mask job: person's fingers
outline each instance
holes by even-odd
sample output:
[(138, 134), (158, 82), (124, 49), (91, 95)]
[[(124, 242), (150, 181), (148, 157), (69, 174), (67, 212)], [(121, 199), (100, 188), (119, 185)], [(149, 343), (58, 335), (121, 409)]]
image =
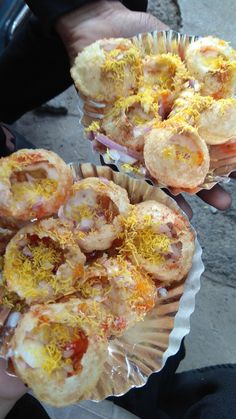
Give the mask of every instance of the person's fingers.
[(178, 204), (180, 207), (186, 214), (191, 221), (192, 215), (193, 217), (193, 212), (191, 207), (183, 197), (182, 195), (177, 195), (179, 196), (172, 196)]
[(147, 32), (156, 30), (160, 31), (170, 29), (165, 24), (155, 17), (148, 13), (132, 11), (128, 9), (119, 1), (112, 1), (114, 2), (100, 0), (83, 6), (67, 14), (60, 17), (55, 24), (55, 28), (65, 45), (72, 65), (76, 56), (80, 52), (87, 46), (99, 39), (108, 38), (124, 37), (126, 38), (131, 37), (141, 32)]
[(184, 196), (180, 195), (175, 196), (171, 194), (168, 190), (165, 190), (165, 191), (169, 196), (175, 200), (181, 209), (185, 212), (189, 219), (191, 219), (193, 215), (193, 212), (191, 207), (183, 197)]
[(144, 13), (136, 12), (137, 13), (132, 16), (136, 17), (136, 22), (138, 32), (147, 32), (156, 30), (159, 31), (169, 30), (170, 28), (164, 23), (158, 19), (154, 16), (148, 13)]
[(219, 185), (215, 185), (211, 190), (204, 190), (200, 191), (197, 195), (205, 202), (214, 207), (220, 210), (224, 210), (228, 209), (231, 205), (232, 201), (231, 195), (227, 192), (220, 186)]
[(13, 398), (17, 398), (21, 397), (24, 393), (26, 393), (28, 389), (27, 388), (19, 378), (9, 376), (6, 372), (7, 363), (4, 359), (0, 358), (0, 398), (10, 399)]
[(230, 178), (235, 179), (236, 179), (236, 170), (234, 173), (233, 171), (230, 175)]

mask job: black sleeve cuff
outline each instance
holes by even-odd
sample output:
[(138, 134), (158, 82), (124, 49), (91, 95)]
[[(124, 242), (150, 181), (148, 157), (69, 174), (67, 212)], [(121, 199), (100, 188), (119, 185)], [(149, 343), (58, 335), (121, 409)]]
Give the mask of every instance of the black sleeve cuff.
[(74, 10), (86, 4), (93, 2), (95, 0), (26, 0), (26, 2), (33, 13), (36, 17), (44, 23), (46, 27), (51, 27), (56, 20), (61, 16)]
[[(56, 20), (61, 16), (74, 10), (86, 4), (93, 2), (95, 0), (25, 0), (31, 10), (34, 14), (36, 16), (44, 23), (46, 27), (51, 27)], [(125, 0), (121, 2), (128, 8), (132, 10), (141, 11), (146, 11), (147, 5), (147, 0)]]

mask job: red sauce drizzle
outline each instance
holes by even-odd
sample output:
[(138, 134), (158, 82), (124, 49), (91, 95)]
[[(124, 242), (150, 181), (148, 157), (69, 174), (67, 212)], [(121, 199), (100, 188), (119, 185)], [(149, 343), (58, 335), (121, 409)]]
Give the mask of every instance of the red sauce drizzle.
[(78, 335), (80, 336), (74, 341), (68, 344), (64, 347), (64, 350), (68, 351), (73, 350), (73, 354), (71, 356), (72, 363), (74, 371), (73, 373), (69, 373), (68, 376), (71, 376), (75, 374), (81, 370), (81, 360), (83, 356), (86, 352), (88, 348), (88, 339), (86, 335), (81, 331), (79, 331)]

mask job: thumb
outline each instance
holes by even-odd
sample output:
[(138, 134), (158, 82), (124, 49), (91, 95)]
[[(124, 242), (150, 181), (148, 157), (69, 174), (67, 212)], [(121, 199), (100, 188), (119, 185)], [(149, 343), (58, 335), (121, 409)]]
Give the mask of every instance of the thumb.
[(127, 11), (125, 17), (122, 13), (122, 19), (119, 21), (123, 22), (121, 31), (125, 37), (131, 37), (139, 33), (151, 32), (155, 30), (158, 31), (168, 30), (170, 28), (154, 16), (148, 13), (136, 12)]

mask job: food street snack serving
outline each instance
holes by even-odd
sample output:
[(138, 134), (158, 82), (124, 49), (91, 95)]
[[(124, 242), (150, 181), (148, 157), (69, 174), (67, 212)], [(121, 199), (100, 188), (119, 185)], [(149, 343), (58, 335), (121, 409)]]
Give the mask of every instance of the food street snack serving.
[[(115, 375), (115, 370), (110, 360), (114, 352), (114, 362), (119, 361), (118, 374), (121, 378), (122, 365), (120, 356), (126, 349), (125, 343), (130, 332), (139, 324), (145, 324), (148, 315), (156, 312), (162, 303), (160, 289), (176, 290), (179, 302), (183, 292), (183, 286), (191, 268), (195, 249), (195, 236), (188, 222), (177, 207), (168, 204), (172, 200), (159, 190), (161, 203), (148, 197), (142, 204), (144, 194), (140, 194), (140, 181), (137, 188), (131, 183), (132, 179), (125, 177), (127, 184), (112, 181), (106, 178), (107, 167), (99, 177), (75, 178), (61, 199), (63, 203), (52, 216), (21, 222), (12, 216), (10, 225), (5, 213), (4, 204), (5, 195), (0, 193), (0, 209), (1, 225), (11, 227), (13, 236), (3, 247), (0, 262), (0, 304), (0, 354), (11, 362), (16, 373), (35, 393), (40, 400), (56, 406), (71, 404), (83, 399), (97, 397), (92, 395), (107, 384), (107, 364)], [(170, 296), (170, 313), (174, 320), (173, 312), (178, 310), (178, 302), (173, 308), (173, 301)], [(24, 193), (33, 192), (32, 182), (25, 182)], [(120, 355), (115, 356), (114, 341), (119, 348)], [(0, 170), (5, 167), (6, 158), (1, 158)], [(155, 191), (144, 182), (143, 191), (150, 187), (155, 198)], [(24, 160), (33, 152), (24, 150)], [(123, 385), (121, 392), (127, 391), (127, 384)], [(24, 202), (26, 214), (31, 212)], [(167, 329), (172, 324), (168, 318)], [(169, 331), (165, 341), (168, 346)], [(156, 325), (159, 319), (154, 315)], [(110, 393), (104, 392), (103, 398)]]
[(81, 287), (81, 293), (84, 298), (94, 296), (104, 304), (116, 319), (113, 329), (113, 334), (118, 334), (126, 328), (138, 321), (143, 319), (145, 315), (155, 304), (157, 299), (157, 295), (155, 283), (141, 265), (138, 269), (135, 263), (131, 263), (127, 258), (123, 258), (119, 255), (118, 257), (112, 257), (108, 258), (105, 256), (96, 260), (97, 261), (90, 265), (85, 273), (85, 279)]
[(130, 202), (126, 191), (113, 183), (95, 178), (88, 178), (73, 184), (70, 196), (66, 203), (59, 210), (59, 217), (73, 222), (74, 226), (74, 232), (81, 247), (86, 253), (92, 252), (96, 250), (105, 250), (111, 246), (113, 242), (117, 237), (122, 228), (119, 220), (119, 216), (128, 212)]
[(196, 129), (186, 124), (172, 126), (156, 128), (150, 131), (146, 139), (144, 150), (144, 156), (147, 168), (152, 176), (157, 179), (163, 184), (167, 184), (176, 187), (188, 189), (193, 189), (199, 184), (203, 182), (209, 169), (209, 155), (207, 147), (205, 143), (199, 135)]
[(53, 152), (45, 150), (23, 150), (18, 151), (6, 158), (1, 160), (0, 183), (0, 192), (1, 196), (0, 209), (0, 215), (19, 220), (30, 220), (34, 218), (41, 218), (52, 215), (56, 212), (60, 205), (66, 200), (67, 192), (72, 185), (72, 176), (69, 169), (63, 160)]
[[(94, 49), (97, 43), (88, 46), (77, 57), (71, 71), (76, 86), (84, 99), (84, 113), (83, 122), (94, 149), (102, 154), (106, 164), (116, 164), (120, 170), (136, 177), (150, 179), (153, 183), (167, 187), (174, 193), (184, 192), (195, 193), (203, 188), (208, 189), (236, 168), (235, 140), (236, 136), (236, 100), (234, 96), (236, 92), (236, 52), (227, 42), (211, 36), (197, 39), (177, 34), (171, 32), (141, 34), (128, 40), (139, 52), (136, 56), (136, 66), (139, 70), (130, 90), (120, 86), (120, 80), (129, 75), (135, 76), (128, 65), (128, 58), (122, 55), (122, 76), (114, 77), (114, 71), (120, 64), (120, 56), (116, 52), (116, 46), (108, 52), (113, 58), (113, 66), (107, 66), (111, 59), (105, 55), (102, 62), (95, 60)], [(82, 70), (84, 55), (89, 56), (93, 65), (93, 74), (99, 74), (100, 85), (105, 83), (116, 92), (115, 98), (109, 95), (105, 99), (94, 94), (94, 86), (84, 78), (82, 87), (80, 80), (83, 74)], [(114, 39), (99, 41), (108, 44), (112, 47)], [(106, 75), (102, 70), (105, 66)], [(220, 147), (225, 143), (227, 147)]]
[(209, 95), (216, 99), (231, 97), (235, 96), (236, 90), (236, 51), (226, 42), (220, 39), (211, 36), (202, 38), (189, 46), (186, 52), (186, 63), (188, 68), (191, 73), (201, 84), (200, 90), (203, 95)]
[(99, 100), (103, 100), (109, 102), (120, 96), (125, 96), (131, 94), (137, 87), (137, 81), (141, 74), (141, 56), (140, 52), (133, 44), (130, 40), (119, 38), (114, 39), (108, 39), (98, 41), (92, 44), (90, 48), (83, 51), (78, 59), (76, 59), (76, 64), (71, 71), (73, 77), (76, 82), (76, 86), (84, 95), (88, 96), (92, 99)]
[(126, 255), (131, 259), (133, 263), (138, 263), (144, 270), (155, 278), (164, 281), (171, 282), (180, 280), (190, 270), (194, 248), (194, 239), (192, 232), (186, 219), (178, 213), (169, 209), (164, 205), (155, 201), (148, 200), (135, 206), (131, 211), (128, 217), (124, 220), (125, 226), (124, 236), (126, 236), (130, 239), (124, 241), (124, 243), (121, 247), (121, 253)]
[(106, 325), (106, 314), (96, 302), (91, 301), (85, 302), (71, 299), (69, 303), (62, 303), (40, 306), (33, 306), (20, 320), (12, 341), (13, 361), (16, 371), (19, 375), (34, 391), (38, 398), (58, 407), (70, 404), (82, 398), (86, 398), (86, 394), (97, 382), (102, 370), (105, 361), (108, 344), (103, 329)]
[(70, 294), (76, 291), (76, 284), (83, 275), (86, 258), (80, 250), (72, 234), (70, 225), (65, 225), (58, 220), (50, 218), (34, 223), (28, 225), (20, 230), (11, 240), (7, 247), (5, 255), (4, 273), (8, 290), (14, 292), (28, 304), (52, 301), (61, 297), (66, 294)]

